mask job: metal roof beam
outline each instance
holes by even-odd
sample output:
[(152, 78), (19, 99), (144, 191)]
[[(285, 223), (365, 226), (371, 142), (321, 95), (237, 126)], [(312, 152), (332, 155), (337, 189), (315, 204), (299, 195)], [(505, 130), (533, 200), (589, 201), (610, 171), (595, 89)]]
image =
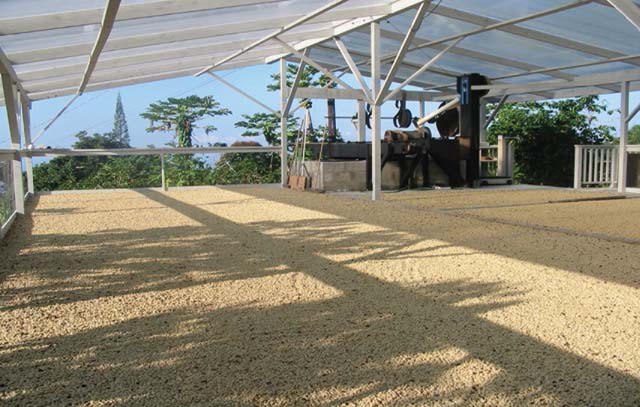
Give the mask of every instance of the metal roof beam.
[(275, 39), (283, 45), (284, 49), (289, 51), (302, 61), (318, 70), (324, 75), (333, 80), (333, 81), (347, 89), (354, 89), (349, 85), (343, 81), (326, 68), (309, 57), (304, 53), (298, 51), (287, 43), (281, 40), (276, 37)]
[(540, 81), (528, 84), (506, 84), (476, 85), (472, 89), (483, 90), (490, 90), (489, 96), (512, 94), (530, 93), (563, 89), (597, 86), (627, 81), (640, 81), (640, 69), (633, 69), (623, 71), (602, 73), (577, 77), (571, 80), (562, 80)]
[(22, 96), (28, 99), (28, 94), (23, 87), (11, 63), (11, 62), (0, 47), (0, 74), (7, 74), (11, 79), (18, 89), (18, 90)]
[[(167, 30), (161, 23), (147, 28), (149, 32), (144, 34), (136, 33), (127, 34), (120, 31), (113, 33), (104, 51), (115, 51), (148, 46), (174, 44), (178, 48), (180, 41), (203, 39), (211, 39), (215, 41), (214, 37), (238, 34), (247, 35), (254, 33), (262, 35), (261, 31), (271, 30), (283, 26), (293, 18), (298, 18), (300, 14), (289, 16), (273, 16), (265, 15), (251, 21), (231, 22), (225, 22), (212, 26), (210, 21), (197, 25), (171, 30)], [(44, 45), (40, 48), (8, 53), (8, 56), (14, 64), (20, 64), (51, 60), (87, 54), (93, 45), (93, 41), (74, 41), (70, 39), (67, 44), (54, 47)], [(332, 10), (314, 19), (313, 23), (326, 23), (336, 20), (351, 19), (365, 15), (378, 15), (389, 10), (388, 5), (370, 5)], [(314, 36), (308, 37), (304, 31), (297, 32), (301, 40), (314, 39), (318, 30), (316, 26), (311, 32)], [(334, 35), (335, 31), (329, 29), (329, 39)], [(143, 25), (144, 19), (140, 19)]]
[[(252, 41), (216, 42), (216, 37), (212, 37), (205, 42), (200, 39), (172, 43), (173, 47), (169, 49), (153, 46), (111, 51), (103, 51), (100, 58), (100, 70), (115, 68), (124, 68), (151, 62), (159, 62), (183, 58), (198, 57), (215, 52), (231, 51)], [(50, 78), (56, 78), (69, 74), (77, 74), (86, 64), (84, 57), (76, 56), (45, 63), (41, 62), (19, 65), (15, 66), (16, 72), (23, 82), (39, 80)], [(326, 35), (331, 32), (325, 28), (320, 30), (304, 31), (304, 35), (314, 36), (320, 34)], [(283, 39), (288, 40), (300, 37), (300, 32), (284, 34)]]
[[(312, 47), (330, 40), (334, 37), (339, 37), (366, 26), (368, 27), (370, 23), (385, 19), (415, 7), (425, 0), (398, 0), (391, 4), (390, 9), (387, 13), (371, 14), (365, 17), (355, 18), (349, 21), (340, 24), (334, 27), (333, 32), (330, 36), (315, 38), (301, 41), (293, 46), (296, 50), (299, 50)], [(282, 54), (273, 56), (265, 59), (265, 63), (271, 63), (291, 55), (291, 53), (284, 53)]]
[(334, 41), (343, 58), (347, 64), (351, 72), (356, 79), (360, 85), (362, 90), (368, 95), (368, 102), (371, 103), (372, 99), (370, 89), (363, 77), (360, 71), (354, 61), (346, 46), (337, 36)]
[[(93, 8), (70, 10), (58, 13), (49, 13), (38, 15), (30, 15), (18, 17), (0, 18), (0, 35), (7, 35), (87, 25), (100, 23), (103, 8)], [(119, 21), (183, 13), (260, 4), (277, 2), (282, 0), (234, 0), (232, 5), (228, 0), (159, 0), (141, 3), (125, 4), (120, 7), (117, 19)]]
[(371, 95), (375, 100), (376, 104), (380, 104), (391, 84), (394, 81), (396, 72), (403, 60), (413, 40), (423, 21), (429, 5), (432, 1), (423, 1), (420, 5), (404, 37), (387, 75), (377, 95)]
[[(535, 30), (513, 25), (526, 20), (519, 19), (520, 21), (506, 25), (497, 20), (461, 11), (444, 6), (440, 6), (432, 12), (441, 16), (482, 26), (494, 26), (494, 29), (529, 39), (557, 46), (563, 48), (567, 48), (589, 54), (607, 58), (611, 58), (623, 56), (624, 54), (577, 41), (572, 40)], [(590, 2), (583, 1), (581, 2), (576, 2), (560, 7), (566, 7), (571, 6), (571, 9)], [(533, 18), (541, 17), (537, 16)]]
[(640, 8), (633, 1), (627, 0), (606, 0), (632, 24), (640, 31)]
[(208, 71), (216, 68), (224, 64), (265, 43), (273, 39), (277, 39), (278, 36), (311, 20), (344, 3), (349, 0), (335, 0), (330, 3), (308, 14), (303, 16), (266, 36), (260, 39), (232, 54), (196, 73), (195, 76), (198, 76)]
[(100, 55), (108, 39), (114, 23), (120, 4), (120, 0), (108, 0), (105, 8), (99, 33), (89, 58), (89, 61), (84, 72), (82, 80), (78, 88), (77, 94), (82, 94), (91, 77), (97, 63)]

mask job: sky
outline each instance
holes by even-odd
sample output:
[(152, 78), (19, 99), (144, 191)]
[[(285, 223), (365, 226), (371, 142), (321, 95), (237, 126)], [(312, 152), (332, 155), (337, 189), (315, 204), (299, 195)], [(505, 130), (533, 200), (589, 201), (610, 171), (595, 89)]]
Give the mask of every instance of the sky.
[[(211, 95), (224, 107), (232, 110), (232, 115), (206, 120), (201, 124), (213, 124), (219, 129), (207, 136), (202, 129), (195, 129), (195, 142), (200, 145), (218, 142), (232, 143), (237, 140), (248, 140), (240, 136), (243, 130), (233, 125), (241, 119), (241, 115), (265, 112), (262, 108), (207, 75), (196, 77), (187, 77), (86, 93), (77, 99), (68, 109), (34, 144), (55, 147), (70, 147), (75, 140), (74, 135), (83, 129), (91, 134), (108, 132), (112, 129), (117, 95), (121, 95), (133, 147), (145, 147), (152, 144), (159, 147), (172, 140), (173, 133), (149, 133), (145, 130), (149, 122), (139, 116), (151, 103), (171, 97), (183, 97), (193, 94), (202, 96)], [(271, 82), (270, 75), (277, 72), (279, 64), (273, 64), (219, 72), (220, 76), (268, 105), (278, 109), (278, 92), (267, 92), (266, 85)], [(31, 112), (32, 137), (72, 98), (69, 96), (33, 102)], [(0, 148), (9, 148), (9, 135), (5, 110), (3, 106), (0, 110)], [(325, 101), (315, 101), (312, 110), (313, 124), (325, 124), (326, 106)], [(355, 140), (356, 134), (353, 124), (347, 119), (338, 119), (338, 126), (345, 140)], [(337, 115), (352, 116), (356, 111), (356, 102), (337, 100), (336, 105)], [(619, 127), (619, 114), (610, 116), (602, 115), (598, 117), (599, 123)], [(619, 109), (619, 94), (602, 96), (611, 109)], [(390, 102), (383, 107), (382, 115), (392, 117), (395, 113), (394, 103)], [(640, 92), (632, 92), (630, 100), (630, 109), (640, 103)], [(418, 112), (418, 103), (407, 102), (407, 106), (416, 116)], [(426, 112), (437, 109), (437, 103), (426, 103)], [(391, 120), (383, 120), (383, 128), (392, 127)], [(345, 80), (356, 87), (356, 81), (347, 75)], [(640, 114), (630, 124), (640, 124)], [(262, 144), (266, 144), (262, 138), (252, 138)], [(302, 117), (302, 108), (296, 112), (297, 117)]]

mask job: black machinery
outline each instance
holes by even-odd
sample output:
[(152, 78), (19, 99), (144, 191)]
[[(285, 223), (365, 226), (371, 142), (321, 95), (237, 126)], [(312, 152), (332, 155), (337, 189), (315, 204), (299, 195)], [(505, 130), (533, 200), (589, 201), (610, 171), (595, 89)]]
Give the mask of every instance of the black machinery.
[[(471, 89), (475, 85), (485, 85), (489, 82), (486, 77), (475, 73), (457, 77), (457, 89), (459, 96), (459, 103), (435, 116), (429, 121), (436, 124), (440, 138), (434, 138), (428, 128), (417, 126), (417, 119), (412, 122), (416, 124), (416, 130), (387, 130), (381, 143), (381, 163), (383, 168), (391, 162), (398, 167), (399, 176), (398, 185), (400, 189), (416, 187), (429, 187), (433, 185), (430, 169), (436, 168), (448, 178), (448, 185), (453, 188), (466, 186), (473, 187), (479, 186), (481, 181), (480, 166), (480, 99), (488, 92)], [(318, 144), (308, 144), (313, 156), (317, 158), (322, 150), (323, 159), (336, 160), (366, 160), (367, 176), (367, 186), (371, 190), (371, 144), (367, 142), (349, 142), (345, 143), (327, 143), (322, 147)], [(412, 115), (405, 107), (404, 103), (396, 104), (402, 111), (397, 118), (403, 125), (397, 127), (407, 127), (407, 116)]]

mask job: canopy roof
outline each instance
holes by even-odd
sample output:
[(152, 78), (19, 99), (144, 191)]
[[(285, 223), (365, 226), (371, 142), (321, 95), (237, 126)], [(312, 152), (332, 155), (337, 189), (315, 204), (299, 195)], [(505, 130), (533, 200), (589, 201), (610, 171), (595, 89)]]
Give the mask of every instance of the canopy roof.
[[(456, 75), (475, 71), (492, 79), (492, 95), (517, 94), (526, 99), (618, 92), (620, 80), (632, 80), (632, 89), (638, 89), (640, 78), (640, 0), (581, 1), (553, 0), (455, 0), (429, 1), (403, 0), (346, 0), (329, 2), (317, 0), (121, 0), (93, 0), (1, 0), (0, 5), (0, 70), (12, 74), (19, 89), (32, 100), (197, 74), (210, 67), (212, 71), (269, 63), (283, 57), (298, 60), (288, 45), (298, 50), (308, 49), (308, 57), (334, 71), (349, 71), (333, 37), (340, 38), (364, 75), (369, 75), (370, 45), (369, 22), (380, 21), (383, 59), (382, 74), (389, 70), (420, 5), (427, 2), (428, 8), (395, 77), (395, 82), (402, 82), (455, 40), (464, 37), (425, 72), (417, 76), (410, 84), (432, 91), (434, 100), (452, 94)], [(274, 39), (255, 42), (275, 33), (285, 44)]]

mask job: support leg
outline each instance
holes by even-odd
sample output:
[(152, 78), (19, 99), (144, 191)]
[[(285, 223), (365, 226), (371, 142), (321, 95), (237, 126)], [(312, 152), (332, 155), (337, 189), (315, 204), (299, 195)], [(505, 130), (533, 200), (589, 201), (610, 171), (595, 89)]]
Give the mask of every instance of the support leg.
[[(22, 117), (22, 122), (24, 138), (24, 143), (27, 148), (30, 148), (31, 144), (30, 114), (30, 103), (24, 94), (20, 94), (21, 109)], [(33, 168), (32, 157), (25, 157), (25, 163), (27, 179), (27, 192), (30, 196), (34, 194)]]
[(366, 141), (366, 127), (365, 114), (366, 116), (365, 109), (365, 101), (359, 100), (357, 101), (358, 107), (357, 119), (358, 117), (357, 128), (358, 136), (357, 141), (362, 142)]
[(287, 65), (285, 60), (281, 58), (280, 63), (280, 118), (281, 140), (281, 186), (286, 188), (288, 179), (288, 166), (287, 137), (287, 113), (285, 112), (287, 100), (286, 83)]
[[(9, 128), (11, 141), (11, 148), (15, 150), (20, 150), (21, 144), (20, 128), (18, 122), (18, 115), (19, 105), (17, 99), (17, 95), (16, 88), (13, 84), (11, 78), (8, 74), (1, 74), (3, 93), (6, 109)], [(15, 205), (16, 212), (23, 215), (25, 211), (24, 204), (24, 188), (23, 184), (21, 158), (17, 153), (12, 161), (13, 184)]]
[[(371, 135), (372, 151), (372, 200), (381, 200), (381, 111), (379, 102), (376, 102), (372, 108), (372, 131)], [(381, 64), (380, 57), (380, 27), (378, 21), (371, 23), (371, 79), (372, 81), (371, 86), (373, 99), (377, 101), (380, 100), (379, 95), (381, 87), (380, 84), (380, 68)]]
[(626, 193), (627, 173), (627, 156), (628, 134), (628, 122), (626, 121), (629, 111), (629, 82), (624, 81), (621, 85), (620, 130), (619, 155), (618, 164), (619, 173), (618, 180), (618, 192), (622, 193)]

